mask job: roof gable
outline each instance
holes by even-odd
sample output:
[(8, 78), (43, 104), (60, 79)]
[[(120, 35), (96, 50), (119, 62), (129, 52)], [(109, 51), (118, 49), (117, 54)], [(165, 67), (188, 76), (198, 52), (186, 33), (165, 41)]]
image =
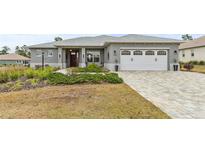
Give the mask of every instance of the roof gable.
[(205, 36), (203, 36), (197, 39), (192, 40), (185, 43), (180, 44), (179, 49), (186, 49), (190, 48), (199, 47), (205, 46)]

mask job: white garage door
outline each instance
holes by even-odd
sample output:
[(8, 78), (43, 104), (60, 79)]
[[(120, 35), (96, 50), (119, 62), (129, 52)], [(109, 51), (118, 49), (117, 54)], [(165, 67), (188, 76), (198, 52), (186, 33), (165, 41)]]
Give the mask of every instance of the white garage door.
[(121, 62), (120, 66), (121, 70), (167, 70), (167, 59), (168, 51), (166, 50), (121, 50), (120, 54), (121, 56), (120, 62)]

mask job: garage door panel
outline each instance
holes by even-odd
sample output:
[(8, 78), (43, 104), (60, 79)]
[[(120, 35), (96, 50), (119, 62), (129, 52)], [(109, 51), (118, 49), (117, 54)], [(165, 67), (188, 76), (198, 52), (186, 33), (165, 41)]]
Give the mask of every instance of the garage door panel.
[[(134, 50), (130, 50), (131, 55), (121, 55), (121, 70), (167, 70), (167, 50), (166, 53), (166, 55), (159, 55), (157, 54), (158, 50), (154, 50), (154, 55), (146, 55), (145, 52), (147, 51), (143, 51), (143, 55), (134, 55)], [(161, 52), (161, 54), (165, 54), (165, 53)]]

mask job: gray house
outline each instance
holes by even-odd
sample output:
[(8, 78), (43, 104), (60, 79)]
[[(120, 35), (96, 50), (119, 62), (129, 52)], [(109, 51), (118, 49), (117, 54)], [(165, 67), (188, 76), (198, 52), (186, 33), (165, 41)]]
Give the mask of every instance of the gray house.
[[(28, 46), (31, 51), (31, 67), (42, 65), (42, 60), (46, 63), (44, 64), (47, 65), (64, 68), (71, 67), (77, 67), (75, 66), (84, 67), (92, 63), (102, 66), (111, 70), (114, 70), (115, 65), (118, 65), (120, 70), (172, 70), (174, 64), (178, 64), (178, 47), (181, 41), (173, 39), (155, 37), (149, 36), (131, 34), (123, 36), (119, 37), (104, 35), (93, 37), (82, 37), (53, 42)], [(42, 53), (44, 55), (44, 59), (42, 59)]]

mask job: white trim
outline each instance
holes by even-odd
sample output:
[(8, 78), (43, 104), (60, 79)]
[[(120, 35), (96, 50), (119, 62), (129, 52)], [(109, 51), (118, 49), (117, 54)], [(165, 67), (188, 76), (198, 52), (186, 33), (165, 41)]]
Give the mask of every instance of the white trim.
[(142, 49), (147, 50), (168, 50), (171, 48), (167, 47), (121, 47), (120, 50), (144, 50)]

